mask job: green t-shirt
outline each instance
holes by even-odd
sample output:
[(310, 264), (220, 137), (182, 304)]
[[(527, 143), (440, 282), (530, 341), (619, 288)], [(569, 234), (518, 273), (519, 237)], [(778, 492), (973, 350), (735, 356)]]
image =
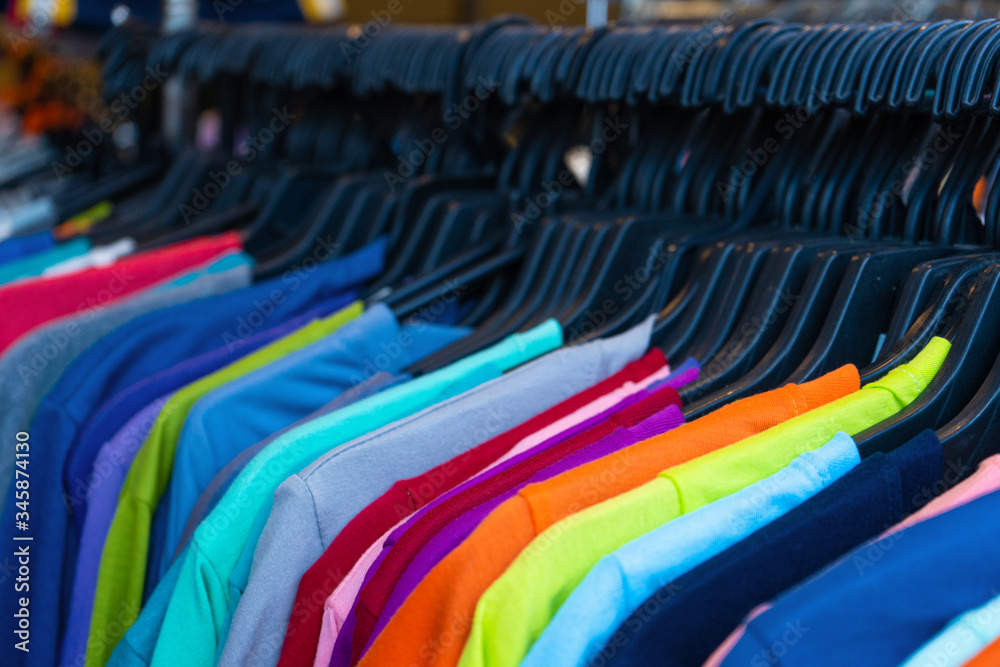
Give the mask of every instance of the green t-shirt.
[[(91, 636), (106, 636), (109, 624), (121, 624), (125, 629), (134, 622), (141, 604), (146, 575), (150, 534), (153, 516), (169, 481), (178, 439), (189, 411), (200, 398), (215, 389), (320, 340), (362, 314), (364, 304), (356, 302), (327, 317), (316, 320), (262, 348), (177, 391), (165, 404), (130, 467), (119, 496), (118, 505), (107, 536), (101, 557), (90, 629)], [(106, 642), (89, 642), (97, 649)], [(110, 651), (114, 646), (106, 646), (103, 651)]]
[(260, 508), (267, 503), (282, 481), (303, 469), (333, 448), (471, 388), (484, 379), (483, 369), (493, 369), (492, 377), (561, 346), (563, 330), (554, 319), (527, 332), (513, 335), (496, 345), (444, 368), (319, 418), (279, 437), (258, 454), (239, 475), (217, 505), (194, 532), (169, 603), (153, 656), (152, 665), (177, 666), (214, 665), (230, 602), (229, 578), (238, 562)]
[(459, 667), (518, 665), (567, 597), (600, 559), (671, 520), (713, 502), (776, 473), (804, 452), (815, 450), (831, 440), (839, 430), (854, 435), (890, 417), (909, 405), (932, 380), (950, 349), (950, 342), (935, 337), (913, 360), (851, 394), (722, 449), (661, 472), (654, 480), (623, 494), (565, 518), (541, 533), (485, 592), (476, 606), (471, 632), (463, 651)]

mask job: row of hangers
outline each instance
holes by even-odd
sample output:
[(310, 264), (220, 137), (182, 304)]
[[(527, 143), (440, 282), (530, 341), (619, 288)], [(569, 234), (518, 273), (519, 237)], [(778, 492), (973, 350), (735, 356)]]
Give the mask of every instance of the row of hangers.
[[(96, 243), (130, 235), (147, 248), (206, 233), (239, 229), (260, 278), (279, 274), (307, 258), (320, 238), (346, 253), (382, 235), (389, 239), (387, 271), (368, 291), (368, 302), (381, 301), (406, 318), (461, 284), (471, 335), (410, 368), (416, 374), (432, 371), (514, 333), (555, 317), (573, 341), (620, 332), (655, 313), (654, 342), (675, 362), (692, 355), (703, 364), (703, 377), (682, 393), (691, 419), (739, 398), (855, 362), (867, 382), (910, 358), (932, 335), (944, 335), (954, 348), (928, 391), (898, 416), (857, 437), (863, 455), (890, 449), (925, 428), (939, 429), (949, 461), (967, 469), (997, 449), (1000, 399), (1000, 189), (994, 185), (1000, 145), (992, 94), (1000, 67), (1000, 22), (872, 25), (791, 26), (768, 20), (739, 26), (615, 25), (602, 29), (553, 29), (512, 18), (463, 27), (384, 27), (364, 42), (358, 25), (317, 28), (209, 28), (136, 43), (118, 34), (107, 38), (109, 88), (124, 89), (147, 66), (164, 68), (194, 81), (198, 103), (221, 108), (223, 137), (219, 151), (187, 149), (151, 182), (119, 191), (115, 214), (90, 232)], [(281, 132), (193, 221), (180, 212), (194, 190), (233, 155), (235, 128), (261, 129), (284, 104), (301, 118)], [(448, 112), (483, 80), (498, 83), (459, 124), (448, 124)], [(408, 156), (437, 130), (445, 138), (411, 161)], [(570, 169), (568, 155), (581, 156), (585, 169)]]

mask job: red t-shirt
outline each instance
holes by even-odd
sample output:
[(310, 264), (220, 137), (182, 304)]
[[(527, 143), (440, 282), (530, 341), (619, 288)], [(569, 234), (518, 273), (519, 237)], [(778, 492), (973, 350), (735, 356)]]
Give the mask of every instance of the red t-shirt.
[(37, 327), (58, 318), (109, 304), (121, 298), (204, 263), (226, 252), (243, 249), (238, 233), (233, 232), (211, 237), (205, 237), (126, 257), (107, 267), (93, 268), (69, 274), (14, 283), (0, 289), (0, 354), (20, 337)]

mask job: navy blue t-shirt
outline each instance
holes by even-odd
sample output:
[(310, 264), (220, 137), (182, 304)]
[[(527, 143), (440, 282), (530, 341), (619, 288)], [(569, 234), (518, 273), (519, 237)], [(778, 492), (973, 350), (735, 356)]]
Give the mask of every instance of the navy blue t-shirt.
[[(882, 539), (863, 544), (831, 568), (776, 600), (773, 607), (747, 624), (747, 631), (722, 663), (723, 667), (759, 664), (761, 658), (784, 667), (818, 667), (852, 665), (871, 667), (896, 667), (939, 632), (956, 616), (993, 600), (1000, 586), (1000, 492), (995, 492)], [(781, 637), (794, 626), (794, 642), (790, 636)]]
[(593, 664), (621, 666), (643, 664), (686, 666), (701, 664), (756, 605), (774, 599), (862, 543), (902, 520), (942, 491), (942, 446), (932, 430), (926, 430), (895, 451), (871, 456), (837, 482), (787, 514), (663, 588), (645, 602), (615, 633)]

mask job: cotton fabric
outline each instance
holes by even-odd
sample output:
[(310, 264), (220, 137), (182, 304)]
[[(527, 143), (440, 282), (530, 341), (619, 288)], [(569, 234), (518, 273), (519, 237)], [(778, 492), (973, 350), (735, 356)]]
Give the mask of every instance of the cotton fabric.
[[(517, 334), (492, 347), (441, 370), (377, 395), (313, 422), (274, 441), (245, 468), (216, 508), (194, 534), (168, 605), (153, 657), (153, 664), (172, 664), (182, 659), (187, 665), (214, 663), (221, 630), (227, 619), (230, 595), (229, 580), (252, 533), (258, 512), (270, 510), (270, 497), (282, 480), (307, 466), (319, 456), (337, 446), (470, 388), (462, 385), (470, 375), (484, 368), (494, 368), (497, 375), (559, 345), (562, 340), (562, 330), (556, 322), (550, 321), (528, 332)], [(101, 663), (103, 656), (92, 654), (88, 645), (88, 665)], [(207, 580), (199, 572), (215, 572)]]
[(838, 433), (830, 442), (813, 452), (805, 452), (779, 471), (726, 497), (684, 515), (632, 541), (600, 560), (570, 594), (521, 663), (525, 667), (545, 665), (587, 665), (594, 659), (617, 628), (652, 593), (806, 501), (844, 475), (861, 461), (854, 440), (844, 433)]
[[(642, 442), (544, 482), (528, 486), (496, 509), (457, 549), (443, 559), (413, 591), (359, 663), (365, 665), (392, 664), (456, 665), (466, 640), (478, 599), (534, 538), (558, 520), (650, 480), (658, 471), (737, 441), (855, 391), (860, 384), (854, 367), (845, 367), (801, 386), (791, 385), (735, 402), (666, 434)], [(426, 638), (441, 637), (429, 650), (421, 650)]]
[(943, 450), (933, 431), (926, 431), (889, 453), (878, 453), (863, 460), (854, 470), (812, 498), (725, 551), (651, 594), (613, 633), (593, 663), (617, 667), (654, 662), (671, 667), (701, 664), (754, 607), (774, 598), (829, 565), (844, 554), (921, 507), (941, 490)]
[[(397, 480), (418, 474), (482, 443), (614, 373), (641, 356), (648, 344), (652, 323), (648, 321), (620, 336), (558, 351), (469, 392), (428, 408), (425, 412), (392, 425), (383, 433), (375, 432), (319, 458), (303, 472), (285, 481), (275, 494), (275, 504), (254, 556), (251, 584), (240, 601), (220, 664), (259, 664), (277, 662), (299, 579), (355, 514), (386, 491)], [(282, 546), (290, 528), (298, 537), (293, 559)], [(271, 611), (263, 616), (256, 611), (266, 608)], [(275, 609), (277, 596), (283, 606)], [(274, 587), (283, 580), (291, 584)], [(485, 411), (489, 421), (481, 421)]]
[[(834, 566), (777, 599), (772, 607), (749, 622), (748, 631), (720, 663), (725, 667), (751, 664), (751, 660), (774, 658), (782, 667), (863, 664), (867, 666), (899, 665), (958, 614), (988, 602), (1000, 588), (1000, 574), (993, 565), (1000, 556), (1000, 531), (981, 529), (994, 522), (1000, 509), (1000, 494), (994, 493), (903, 530), (890, 542), (873, 541), (858, 547)], [(794, 642), (781, 640), (790, 625), (795, 629)], [(773, 647), (784, 647), (779, 659)]]
[(536, 539), (545, 549), (528, 547), (479, 599), (473, 625), (459, 662), (461, 666), (518, 664), (570, 592), (598, 560), (620, 546), (677, 517), (726, 496), (781, 469), (800, 454), (821, 446), (840, 430), (852, 435), (889, 417), (913, 401), (931, 381), (945, 359), (951, 344), (936, 337), (911, 361), (856, 392), (728, 447), (663, 472), (655, 480), (613, 499), (564, 519)]
[[(667, 366), (661, 352), (653, 350), (616, 373), (484, 443), (416, 477), (394, 482), (385, 493), (359, 513), (341, 530), (321, 556), (300, 579), (278, 665), (288, 667), (314, 660), (320, 636), (325, 600), (330, 597), (346, 576), (368, 553), (380, 538), (384, 540), (393, 527), (458, 483), (478, 473), (505, 451), (517, 446), (518, 442), (550, 424), (572, 414), (608, 392), (627, 383), (637, 381)], [(372, 552), (365, 568), (372, 563), (379, 550)]]

